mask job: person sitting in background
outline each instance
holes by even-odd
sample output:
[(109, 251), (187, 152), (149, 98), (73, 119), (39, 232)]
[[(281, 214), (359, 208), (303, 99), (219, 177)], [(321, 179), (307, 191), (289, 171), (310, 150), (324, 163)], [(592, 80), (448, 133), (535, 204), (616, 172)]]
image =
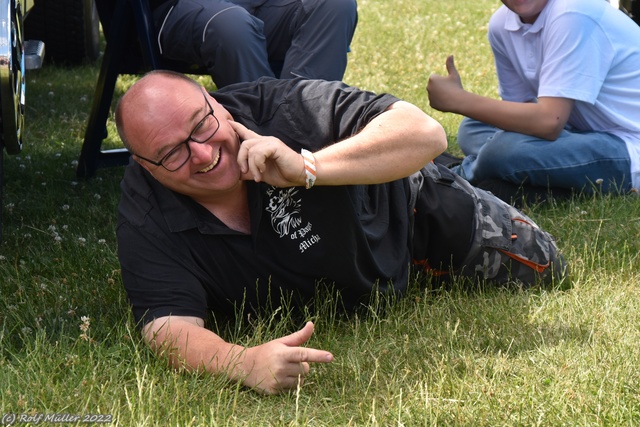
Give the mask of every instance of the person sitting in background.
[(515, 209), (430, 161), (447, 147), (442, 126), (414, 105), (387, 94), (378, 95), (333, 81), (262, 78), (254, 82), (240, 83), (210, 93), (186, 76), (162, 70), (146, 74), (123, 95), (116, 109), (116, 122), (121, 139), (133, 156), (124, 173), (117, 229), (118, 253), (125, 289), (146, 341), (159, 354), (168, 357), (172, 364), (224, 375), (269, 394), (298, 387), (313, 363), (331, 363), (333, 355), (325, 350), (302, 347), (313, 334), (312, 322), (290, 335), (248, 349), (225, 341), (205, 324), (210, 314), (232, 318), (286, 305), (304, 311), (323, 287), (338, 293), (338, 305), (352, 311), (369, 302), (375, 292), (402, 294), (416, 270), (443, 280), (450, 274), (475, 281), (505, 284), (513, 281), (528, 285), (560, 279), (565, 273), (565, 264), (552, 237)]
[(158, 30), (158, 42), (161, 55), (170, 59), (182, 61), (205, 68), (218, 88), (237, 82), (252, 81), (264, 76), (283, 78), (303, 77), (313, 79), (342, 80), (347, 66), (347, 54), (357, 23), (357, 6), (354, 0), (151, 0), (155, 25)]
[(430, 75), (427, 87), (430, 104), (434, 109), (465, 115), (459, 127), (458, 144), (466, 157), (455, 170), (475, 185), (489, 189), (509, 201), (523, 196), (544, 197), (549, 189), (552, 194), (569, 195), (573, 192), (601, 192), (624, 193), (640, 187), (640, 38), (640, 28), (623, 13), (602, 0), (502, 0), (503, 5), (493, 15), (489, 24), (489, 41), (494, 54), (501, 101), (465, 91), (451, 55), (446, 61), (447, 75)]

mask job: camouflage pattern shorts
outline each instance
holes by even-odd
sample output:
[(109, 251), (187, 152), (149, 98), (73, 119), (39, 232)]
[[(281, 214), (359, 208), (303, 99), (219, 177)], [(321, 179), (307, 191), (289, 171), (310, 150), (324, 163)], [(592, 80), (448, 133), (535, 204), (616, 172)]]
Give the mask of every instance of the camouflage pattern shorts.
[(473, 217), (475, 222), (470, 247), (465, 259), (452, 271), (448, 272), (455, 276), (468, 278), (474, 281), (489, 281), (495, 283), (519, 282), (524, 285), (530, 285), (538, 283), (548, 283), (554, 280), (561, 280), (567, 273), (566, 262), (559, 252), (554, 238), (547, 232), (543, 230), (531, 219), (515, 208), (484, 190), (474, 187), (462, 178), (439, 166), (430, 165), (421, 171), (424, 181), (431, 180), (440, 182), (445, 178), (449, 180), (450, 186), (469, 195), (473, 199), (475, 206)]

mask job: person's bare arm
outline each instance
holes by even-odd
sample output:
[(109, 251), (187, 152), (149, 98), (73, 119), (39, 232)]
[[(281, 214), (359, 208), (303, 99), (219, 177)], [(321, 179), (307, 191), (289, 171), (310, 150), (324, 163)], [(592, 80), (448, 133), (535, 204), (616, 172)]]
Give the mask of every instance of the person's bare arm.
[[(356, 135), (328, 146), (314, 153), (317, 172), (316, 185), (343, 185), (383, 183), (408, 176), (417, 171), (446, 149), (447, 143), (445, 132), (440, 124), (417, 107), (404, 101), (400, 101), (393, 104), (384, 112), (373, 119)], [(304, 185), (305, 177), (302, 155), (290, 149), (276, 138), (260, 135), (235, 122), (230, 122), (243, 141), (238, 158), (239, 163), (247, 179), (253, 179), (279, 186)]]
[(265, 393), (277, 393), (285, 390), (294, 389), (303, 382), (310, 369), (310, 363), (327, 363), (333, 361), (333, 356), (330, 352), (300, 346), (308, 341), (315, 329), (310, 321), (300, 330), (287, 336), (253, 347), (247, 348), (226, 342), (215, 333), (205, 328), (203, 319), (184, 316), (169, 316), (156, 319), (145, 326), (143, 330), (143, 338), (157, 354), (168, 359), (173, 367), (184, 367), (191, 370), (204, 370), (210, 373), (224, 375), (233, 380), (240, 381), (246, 386)]
[(566, 98), (550, 97), (540, 97), (537, 102), (522, 103), (505, 101), (482, 96), (464, 90), (463, 86), (452, 56), (446, 60), (447, 76), (434, 75), (430, 76), (427, 88), (431, 107), (440, 111), (456, 113), (497, 127), (504, 130), (525, 134), (554, 141), (564, 128), (574, 105), (574, 101)]

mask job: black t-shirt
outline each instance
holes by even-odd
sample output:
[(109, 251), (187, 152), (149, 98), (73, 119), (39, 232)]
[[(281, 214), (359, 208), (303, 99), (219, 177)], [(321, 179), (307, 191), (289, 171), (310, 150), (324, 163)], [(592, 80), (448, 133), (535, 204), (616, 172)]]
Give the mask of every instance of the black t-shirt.
[[(292, 295), (295, 303), (314, 298), (318, 283), (333, 285), (341, 292), (345, 306), (350, 309), (375, 288), (384, 291), (391, 288), (401, 291), (406, 287), (410, 260), (409, 185), (406, 179), (378, 185), (302, 188), (276, 188), (263, 183), (247, 182), (252, 233), (247, 235), (231, 230), (207, 210), (188, 197), (166, 189), (135, 162), (130, 163), (123, 178), (117, 233), (122, 276), (136, 320), (150, 321), (154, 318), (169, 315), (207, 317), (209, 310), (232, 316), (238, 310), (246, 312)], [(305, 148), (314, 151), (357, 133), (373, 118), (387, 109), (397, 98), (358, 90), (342, 83), (307, 80), (280, 80), (264, 78), (256, 82), (231, 85), (212, 94), (240, 123), (261, 134), (276, 136), (295, 150)]]

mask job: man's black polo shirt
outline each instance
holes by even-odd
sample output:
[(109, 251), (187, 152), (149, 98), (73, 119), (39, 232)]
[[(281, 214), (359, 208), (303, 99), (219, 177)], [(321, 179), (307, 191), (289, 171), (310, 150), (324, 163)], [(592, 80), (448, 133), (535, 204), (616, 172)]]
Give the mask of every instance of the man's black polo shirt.
[[(134, 161), (127, 168), (123, 179), (117, 231), (119, 256), (123, 280), (137, 321), (148, 322), (154, 318), (169, 315), (207, 317), (210, 310), (231, 316), (238, 310), (248, 311), (271, 302), (278, 304), (280, 295), (294, 294), (294, 303), (314, 298), (319, 280), (340, 290), (347, 308), (354, 306), (375, 287), (384, 291), (391, 283), (394, 289), (401, 290), (407, 286), (409, 259), (409, 190), (407, 179), (380, 185), (280, 189), (261, 183), (247, 181), (252, 233), (247, 235), (229, 229), (207, 210), (189, 198), (166, 189)], [(265, 79), (256, 82), (231, 85), (212, 94), (239, 122), (260, 134), (276, 136), (298, 152), (303, 147), (313, 151), (355, 134), (398, 99), (388, 95), (377, 95), (350, 87), (338, 82)]]

